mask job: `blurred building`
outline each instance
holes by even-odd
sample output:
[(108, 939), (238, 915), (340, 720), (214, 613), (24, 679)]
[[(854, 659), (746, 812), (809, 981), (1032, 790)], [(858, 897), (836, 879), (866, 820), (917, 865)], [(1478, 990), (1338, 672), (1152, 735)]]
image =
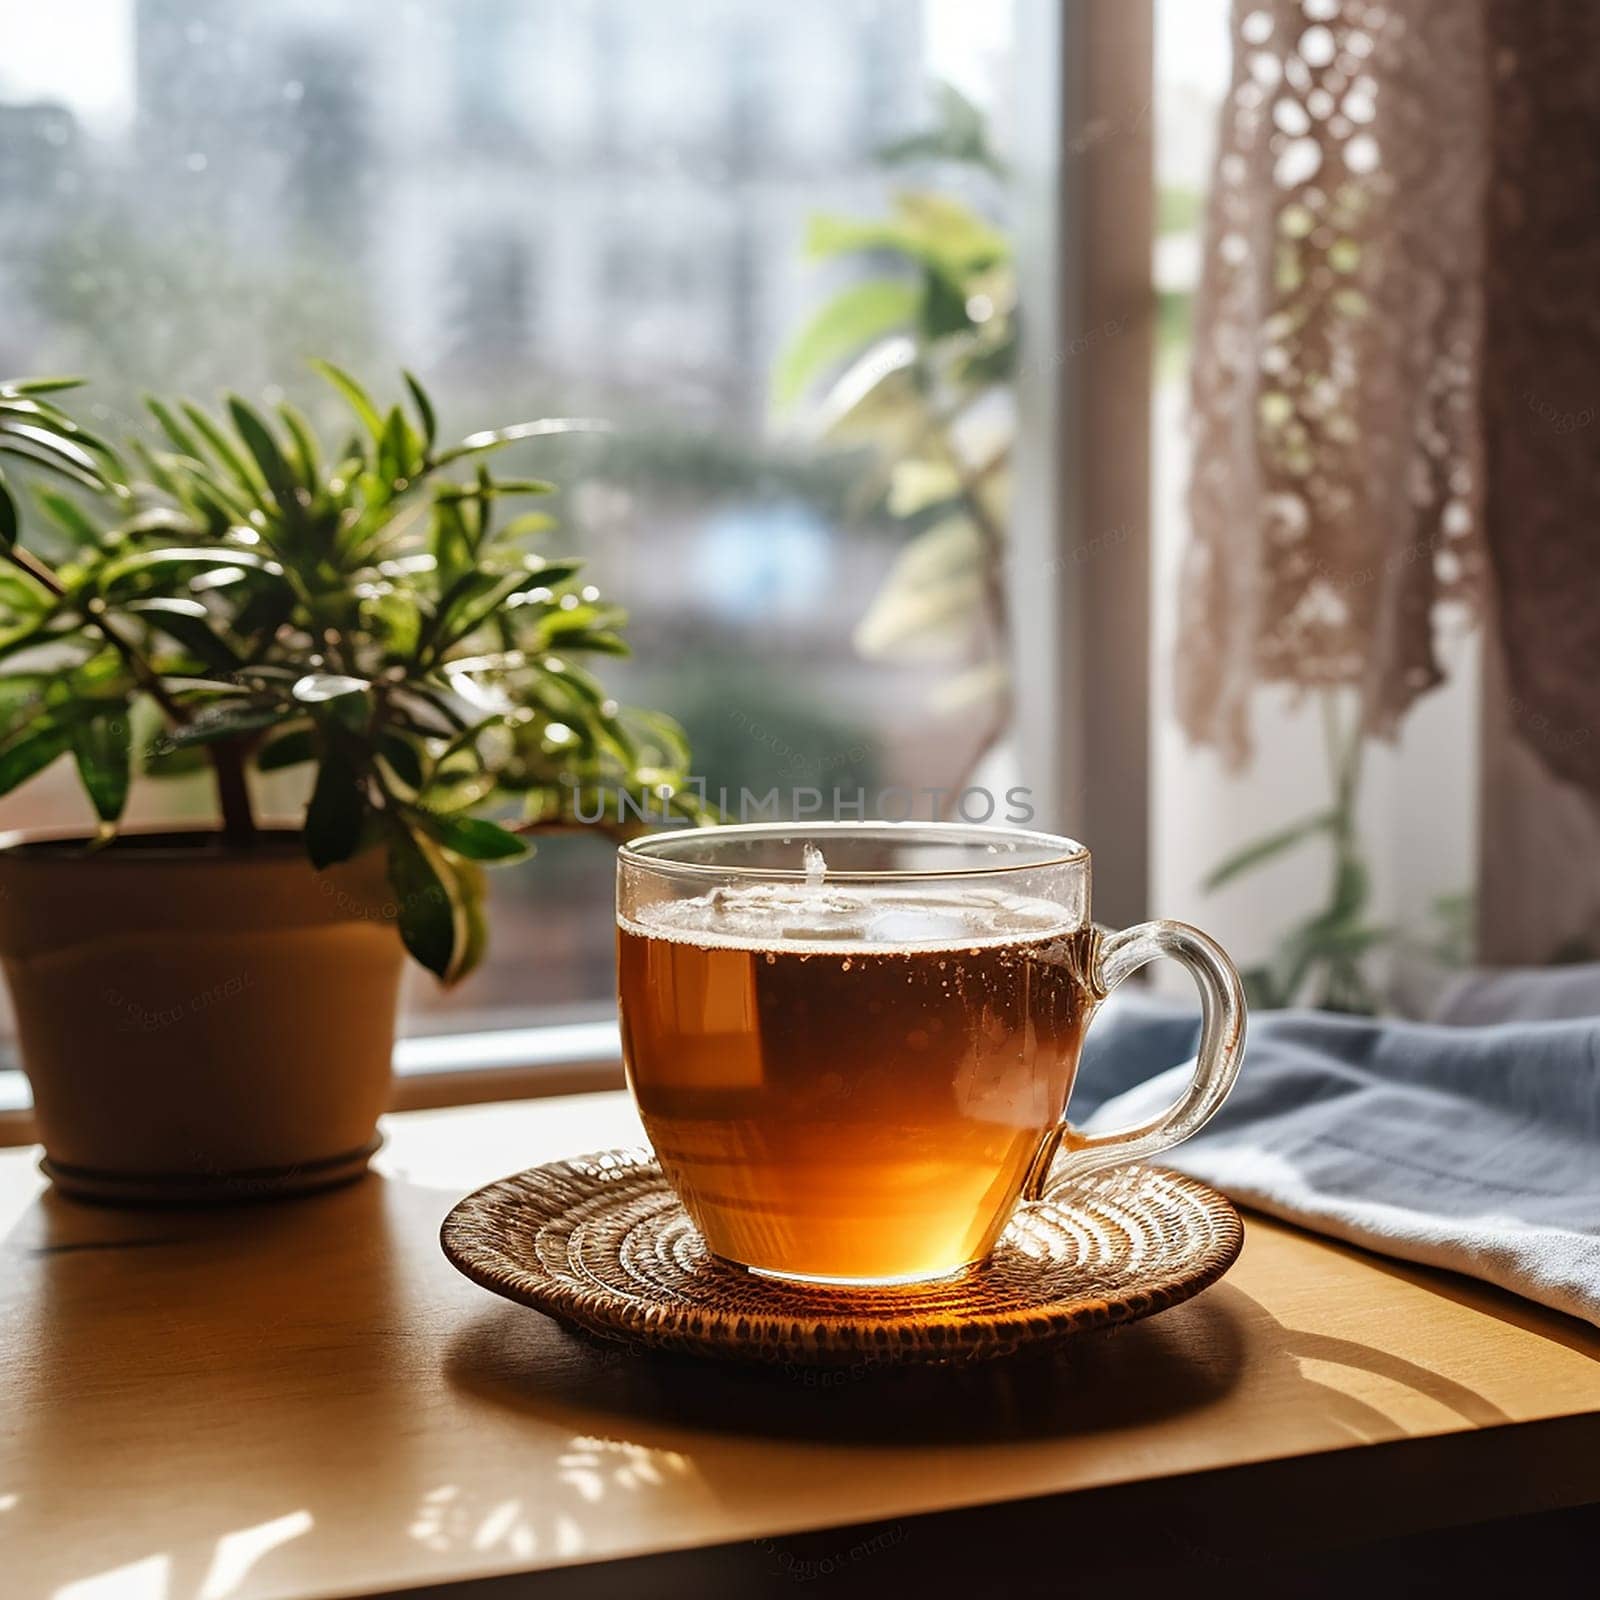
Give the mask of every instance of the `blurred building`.
[(58, 206), (72, 201), (83, 185), (83, 134), (71, 110), (53, 103), (0, 104), (0, 303), (6, 310), (0, 321), (0, 373), (18, 376), (41, 333), (38, 314), (22, 287), (30, 263), (54, 226)]
[(240, 251), (328, 267), (362, 292), (350, 314), (406, 330), (407, 359), (436, 373), (504, 374), (536, 367), (540, 377), (621, 399), (636, 391), (694, 420), (759, 426), (771, 358), (818, 283), (798, 256), (798, 218), (813, 210), (875, 211), (885, 190), (872, 153), (925, 114), (921, 0), (836, 0), (824, 7), (753, 6), (746, 0), (703, 0), (688, 9), (644, 0), (476, 0), (468, 6), (362, 0), (138, 0), (136, 16), (139, 198), (209, 249), (223, 235)]

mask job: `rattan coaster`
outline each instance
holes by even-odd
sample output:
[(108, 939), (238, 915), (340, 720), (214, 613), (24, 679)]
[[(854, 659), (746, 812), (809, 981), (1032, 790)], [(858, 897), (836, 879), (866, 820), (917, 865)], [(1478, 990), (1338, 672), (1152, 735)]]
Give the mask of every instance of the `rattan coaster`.
[(1153, 1314), (1189, 1298), (1216, 1281), (1238, 1257), (1244, 1232), (1230, 1201), (1195, 1179), (1134, 1164), (1053, 1189), (1043, 1201), (1021, 1208), (991, 1260), (958, 1280), (871, 1293), (784, 1284), (750, 1274), (711, 1257), (649, 1151), (611, 1151), (537, 1167), (498, 1181), (461, 1200), (442, 1224), (441, 1241), (449, 1260), (473, 1282), (594, 1336), (699, 1356), (751, 1362), (827, 1365), (964, 1362), (1002, 1357), (1028, 1345)]

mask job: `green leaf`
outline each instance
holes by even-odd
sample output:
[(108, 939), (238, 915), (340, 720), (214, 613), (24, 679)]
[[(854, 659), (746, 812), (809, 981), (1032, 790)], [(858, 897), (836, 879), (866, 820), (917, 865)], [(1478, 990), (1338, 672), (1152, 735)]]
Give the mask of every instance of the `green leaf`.
[(471, 435), (438, 457), (434, 465), (442, 466), (468, 455), (496, 449), (518, 440), (577, 432), (610, 433), (613, 425), (603, 419), (574, 417), (540, 419)]
[(58, 604), (57, 598), (24, 567), (0, 563), (0, 616), (6, 616), (12, 620), (27, 619), (31, 624), (44, 619), (55, 610)]
[(481, 466), (478, 481), (466, 484), (448, 483), (439, 485), (435, 495), (440, 502), (456, 502), (517, 495), (547, 495), (556, 492), (557, 485), (546, 479), (492, 479)]
[(15, 546), (19, 533), (19, 518), (15, 502), (7, 484), (4, 475), (0, 473), (0, 552), (8, 551)]
[(76, 541), (83, 544), (94, 544), (99, 534), (95, 524), (76, 502), (58, 491), (40, 486), (34, 490), (35, 496), (41, 507), (54, 523)]
[(192, 498), (187, 492), (187, 486), (169, 464), (177, 459), (163, 452), (157, 452), (141, 439), (133, 439), (131, 443), (132, 450), (142, 465), (152, 485), (182, 503), (186, 508), (197, 509)]
[(951, 271), (978, 271), (1010, 259), (1012, 251), (1008, 237), (968, 204), (954, 195), (927, 190), (904, 191), (895, 197), (894, 210), (902, 228), (921, 242), (927, 258)]
[(47, 620), (31, 620), (20, 628), (9, 631), (0, 631), (0, 659), (24, 654), (57, 642), (68, 636), (63, 633), (52, 631)]
[(354, 731), (358, 731), (367, 721), (367, 695), (371, 685), (366, 679), (339, 674), (317, 672), (304, 675), (294, 682), (291, 693), (295, 699), (306, 705), (328, 708), (343, 721), (351, 723)]
[(958, 514), (928, 526), (903, 545), (867, 611), (854, 629), (855, 648), (870, 659), (937, 661), (958, 653), (983, 611), (985, 550), (981, 533), (967, 517)]
[(384, 428), (384, 421), (372, 399), (354, 378), (338, 367), (324, 360), (313, 360), (310, 365), (337, 389), (376, 443), (382, 439)]
[(34, 450), (58, 457), (92, 481), (99, 482), (100, 468), (92, 455), (52, 427), (35, 425), (31, 423), (8, 421), (4, 423), (0, 437), (20, 440)]
[(28, 466), (51, 473), (77, 486), (98, 494), (104, 492), (106, 486), (97, 469), (86, 471), (53, 454), (18, 448), (9, 431), (0, 430), (0, 448)]
[(421, 637), (421, 615), (417, 600), (409, 593), (398, 592), (379, 596), (364, 603), (364, 615), (375, 639), (384, 645), (390, 658), (404, 661), (413, 657)]
[(1240, 975), (1247, 1003), (1251, 1010), (1279, 1009), (1289, 1004), (1289, 998), (1280, 991), (1270, 966), (1262, 965), (1241, 970)]
[(449, 985), (461, 972), (471, 933), (456, 880), (438, 844), (400, 824), (391, 835), (388, 859), (388, 877), (396, 899), (400, 932), (407, 949), (421, 964)]
[(1349, 960), (1381, 945), (1393, 937), (1394, 929), (1385, 925), (1358, 923), (1336, 926), (1323, 930), (1316, 942), (1317, 955), (1342, 960)]
[(408, 369), (401, 374), (411, 396), (422, 425), (425, 455), (431, 455), (437, 436), (436, 416), (430, 399), (420, 382)]
[(299, 497), (297, 480), (272, 433), (262, 418), (239, 397), (231, 395), (227, 398), (227, 406), (237, 432), (257, 464), (266, 483), (281, 508), (289, 515), (298, 518), (303, 509)]
[(102, 823), (113, 824), (119, 821), (126, 806), (131, 779), (131, 713), (126, 703), (116, 703), (91, 716), (74, 720), (71, 726), (71, 743), (80, 779)]
[(203, 449), (193, 435), (180, 424), (167, 406), (156, 397), (147, 395), (144, 399), (144, 404), (168, 440), (180, 454), (198, 463), (204, 460)]
[[(684, 730), (676, 720), (665, 713), (632, 708), (625, 715), (637, 731), (637, 737), (629, 742), (636, 744), (641, 739), (649, 742), (654, 748), (649, 752), (655, 759), (655, 763), (686, 774), (690, 764), (690, 748)], [(639, 763), (639, 753), (635, 749), (634, 762)]]
[(194, 521), (183, 514), (164, 507), (153, 507), (126, 519), (118, 524), (114, 532), (117, 537), (140, 536), (153, 533), (192, 535), (196, 532)]
[(923, 294), (918, 284), (900, 279), (873, 279), (847, 288), (824, 305), (789, 344), (777, 363), (773, 383), (774, 401), (781, 408), (791, 407), (822, 370), (840, 366), (868, 345), (915, 322)]
[(183, 401), (181, 408), (186, 418), (217, 459), (232, 475), (253, 500), (266, 487), (266, 482), (260, 473), (234, 446), (219, 426), (196, 405)]
[(952, 463), (945, 459), (912, 457), (894, 462), (886, 506), (895, 518), (909, 518), (931, 507), (942, 505), (957, 498), (961, 490), (961, 477)]
[[(471, 723), (454, 697), (440, 692), (425, 684), (413, 682), (405, 686), (407, 693), (403, 696), (391, 694), (390, 705), (408, 718), (407, 725), (420, 735), (426, 737), (450, 737), (469, 728)], [(432, 716), (433, 721), (429, 722), (429, 715), (417, 716), (417, 707)]]
[(292, 726), (263, 744), (256, 756), (256, 766), (262, 773), (287, 769), (315, 759), (320, 747), (315, 731), (308, 726)]
[(21, 395), (37, 395), (75, 389), (83, 386), (87, 380), (75, 377), (52, 376), (19, 380), (9, 380), (0, 387), (0, 391)]
[(1338, 812), (1330, 810), (1313, 814), (1261, 837), (1228, 856), (1214, 868), (1203, 881), (1202, 888), (1207, 892), (1212, 892), (1315, 835), (1330, 831), (1338, 819)]
[(529, 847), (523, 839), (493, 821), (468, 816), (433, 819), (439, 840), (446, 849), (471, 860), (484, 861), (501, 861), (521, 858), (528, 854)]
[(306, 704), (315, 704), (329, 701), (353, 694), (362, 694), (372, 686), (367, 679), (341, 674), (314, 672), (302, 676), (294, 683), (292, 692), (295, 698)]
[(53, 722), (42, 720), (0, 746), (0, 796), (8, 793), (47, 767), (68, 749), (70, 740), (68, 730)]
[(275, 576), (281, 575), (281, 568), (274, 562), (252, 550), (243, 548), (181, 547), (141, 552), (109, 562), (99, 573), (99, 583), (104, 592), (134, 574), (152, 573), (162, 568), (192, 565), (207, 568), (236, 567), (260, 571)]
[(974, 325), (966, 310), (967, 297), (960, 284), (939, 268), (929, 266), (924, 273), (924, 291), (921, 297), (918, 319), (919, 328), (924, 339), (931, 342), (952, 334), (970, 332)]
[(430, 550), (434, 557), (441, 584), (452, 585), (461, 574), (471, 571), (475, 558), (475, 550), (458, 504), (447, 501), (436, 501), (430, 540)]
[(378, 753), (400, 779), (413, 790), (422, 788), (424, 775), (420, 756), (412, 742), (397, 734), (387, 733), (380, 736), (377, 742)]
[[(22, 722), (43, 710), (46, 694), (55, 680), (52, 674), (41, 672), (11, 674), (0, 678), (0, 726), (9, 730), (20, 727)], [(8, 733), (0, 738), (1, 745), (12, 735)]]
[(413, 476), (414, 464), (413, 438), (401, 407), (396, 404), (388, 413), (379, 443), (378, 458), (378, 472), (387, 483), (398, 486), (406, 482)]
[(432, 653), (435, 659), (467, 638), (503, 608), (511, 606), (522, 596), (555, 586), (571, 574), (559, 563), (539, 563), (532, 569), (503, 575), (490, 572), (476, 572), (460, 582), (442, 604), (436, 620)]
[(351, 858), (360, 843), (367, 807), (360, 771), (343, 747), (334, 746), (324, 754), (305, 819), (305, 840), (312, 864), (319, 870)]
[(284, 720), (284, 712), (277, 708), (265, 708), (243, 703), (229, 705), (212, 705), (201, 711), (193, 720), (170, 731), (164, 742), (171, 748), (185, 748), (253, 734), (277, 725)]
[(463, 511), (468, 520), (475, 523), (474, 542), (476, 548), (480, 553), (490, 547), (490, 535), (494, 520), (495, 507), (491, 491), (493, 480), (488, 465), (479, 462), (475, 476), (478, 493), (469, 511)]
[(552, 636), (551, 643), (562, 650), (596, 653), (617, 657), (628, 657), (632, 649), (620, 635), (606, 631), (578, 627), (564, 630)]
[(877, 151), (879, 161), (890, 166), (934, 160), (979, 167), (997, 178), (1006, 177), (1006, 167), (990, 146), (986, 119), (976, 106), (948, 82), (935, 86), (939, 111), (938, 124), (934, 129), (904, 137)]
[(243, 657), (212, 625), (210, 612), (198, 601), (180, 597), (156, 597), (127, 602), (120, 609), (137, 616), (162, 632), (210, 667), (225, 672), (235, 671), (242, 665)]
[(485, 881), (481, 868), (464, 860), (458, 864), (456, 875), (457, 887), (456, 900), (464, 930), (461, 949), (451, 981), (458, 981), (473, 971), (480, 963), (488, 942), (488, 921), (485, 908)]
[(981, 271), (1010, 259), (1011, 250), (1008, 238), (968, 205), (951, 195), (915, 190), (897, 195), (892, 218), (862, 220), (826, 215), (813, 217), (807, 231), (806, 251), (814, 259), (866, 252), (891, 251), (920, 264), (940, 267), (954, 276)]
[(993, 385), (1010, 383), (1016, 372), (1019, 352), (1019, 339), (1015, 322), (1008, 322), (1002, 337), (992, 342), (981, 343), (968, 353), (961, 354), (955, 364), (953, 376), (963, 386), (974, 391)]
[(1286, 1004), (1292, 1003), (1307, 975), (1319, 962), (1330, 963), (1353, 958), (1388, 936), (1387, 930), (1371, 928), (1360, 921), (1369, 896), (1370, 880), (1364, 862), (1353, 856), (1343, 856), (1336, 867), (1334, 890), (1329, 906), (1303, 922), (1286, 936), (1275, 959), (1277, 986)]
[(548, 513), (530, 512), (515, 517), (505, 526), (500, 535), (502, 541), (518, 540), (547, 532), (558, 525), (556, 518)]
[(364, 734), (371, 717), (370, 683), (365, 679), (338, 674), (312, 673), (303, 676), (295, 682), (291, 691), (295, 699), (331, 716), (351, 733), (358, 735)]
[(301, 482), (308, 491), (315, 490), (319, 477), (320, 457), (315, 435), (307, 419), (291, 404), (284, 402), (277, 409), (294, 442), (295, 467)]
[(1340, 859), (1336, 872), (1334, 897), (1324, 917), (1328, 924), (1337, 925), (1349, 922), (1365, 907), (1370, 893), (1370, 876), (1364, 863), (1358, 856), (1346, 855)]

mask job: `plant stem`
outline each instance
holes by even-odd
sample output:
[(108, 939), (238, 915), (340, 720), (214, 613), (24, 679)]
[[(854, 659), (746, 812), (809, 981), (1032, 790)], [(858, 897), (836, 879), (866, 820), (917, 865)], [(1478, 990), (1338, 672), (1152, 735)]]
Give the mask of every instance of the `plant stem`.
[[(1335, 911), (1344, 885), (1361, 863), (1357, 827), (1357, 810), (1364, 744), (1360, 704), (1355, 704), (1347, 727), (1341, 725), (1336, 689), (1323, 689), (1320, 699), (1330, 775), (1334, 790), (1333, 821), (1331, 832), (1334, 850), (1334, 869), (1327, 916)], [(1333, 1010), (1362, 1010), (1368, 993), (1356, 955), (1326, 955), (1322, 1008)]]
[(7, 559), (58, 598), (65, 597), (66, 590), (48, 565), (18, 546), (12, 546), (4, 551)]
[(220, 740), (208, 746), (223, 825), (224, 842), (233, 848), (248, 849), (256, 843), (258, 834), (248, 789), (243, 744), (236, 740)]

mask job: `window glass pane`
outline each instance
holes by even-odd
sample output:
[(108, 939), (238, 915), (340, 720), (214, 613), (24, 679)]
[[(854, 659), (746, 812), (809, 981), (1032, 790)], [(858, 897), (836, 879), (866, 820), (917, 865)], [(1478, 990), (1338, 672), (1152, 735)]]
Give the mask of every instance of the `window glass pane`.
[[(1005, 146), (1012, 50), (1010, 6), (933, 0), (840, 0), (803, 8), (750, 0), (230, 0), (78, 0), (71, 6), (5, 7), (0, 21), (0, 374), (72, 370), (93, 378), (84, 415), (113, 434), (134, 428), (143, 391), (213, 398), (223, 389), (295, 401), (330, 426), (336, 411), (306, 364), (322, 354), (390, 393), (404, 365), (426, 377), (451, 434), (551, 413), (606, 417), (615, 432), (507, 451), (504, 468), (557, 479), (560, 526), (543, 548), (585, 556), (593, 582), (630, 609), (634, 657), (605, 675), (618, 697), (668, 710), (685, 724), (710, 791), (867, 790), (869, 811), (949, 808), (927, 793), (1005, 772), (1003, 696), (988, 668), (998, 649), (980, 585), (984, 548), (945, 484), (890, 473), (866, 428), (853, 440), (826, 434), (828, 384), (888, 328), (848, 327), (789, 407), (774, 405), (774, 368), (813, 312), (854, 283), (940, 293), (935, 312), (1000, 329), (1010, 316), (1006, 186), (992, 171), (913, 143), (888, 162), (885, 148), (945, 125), (947, 147)], [(418, 974), (408, 996), (412, 1030), (603, 1010), (611, 992), (611, 849), (596, 836), (542, 841), (537, 861), (496, 875), (494, 936), (484, 969), (448, 996)], [(968, 265), (930, 276), (901, 248), (808, 256), (807, 231), (817, 215), (883, 222), (903, 189), (954, 198), (1000, 240), (992, 278), (972, 294)], [(992, 533), (1005, 530), (1009, 350), (999, 348), (945, 419)], [(87, 822), (71, 768), (64, 764), (0, 803), (3, 827)], [(209, 818), (206, 784), (142, 784), (131, 818)], [(303, 796), (293, 775), (273, 775), (261, 795), (287, 816)], [(939, 250), (959, 224), (941, 213), (928, 222)]]

